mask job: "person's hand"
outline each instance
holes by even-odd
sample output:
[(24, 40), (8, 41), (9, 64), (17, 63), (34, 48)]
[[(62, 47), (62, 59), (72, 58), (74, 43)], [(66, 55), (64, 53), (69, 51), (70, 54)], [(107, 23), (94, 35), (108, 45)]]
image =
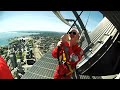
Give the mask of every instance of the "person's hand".
[(61, 36), (61, 38), (59, 42), (58, 41), (57, 46), (61, 46), (63, 43), (71, 41), (70, 40), (70, 36), (68, 34), (64, 34), (66, 35)]
[(57, 44), (57, 46), (61, 46), (62, 41), (59, 41)]
[(61, 39), (61, 40), (63, 43), (66, 42), (70, 41), (70, 37), (69, 34), (66, 34), (62, 36)]

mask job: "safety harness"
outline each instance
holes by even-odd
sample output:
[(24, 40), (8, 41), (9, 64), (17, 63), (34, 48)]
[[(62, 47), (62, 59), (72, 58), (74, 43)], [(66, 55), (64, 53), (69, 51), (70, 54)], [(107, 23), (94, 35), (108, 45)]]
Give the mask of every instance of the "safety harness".
[[(68, 52), (69, 52), (68, 49), (69, 48), (64, 46), (64, 51), (63, 51), (61, 56), (59, 57), (58, 57), (59, 62), (58, 60), (59, 64), (58, 62), (59, 65), (63, 64), (66, 65), (67, 68), (70, 72), (69, 73), (62, 75), (65, 76), (63, 77), (68, 76), (74, 72), (74, 69), (71, 68), (71, 64), (68, 62), (70, 58), (70, 56)], [(59, 56), (59, 54), (57, 55)], [(59, 51), (59, 48), (58, 49)], [(59, 71), (58, 72), (59, 74)]]

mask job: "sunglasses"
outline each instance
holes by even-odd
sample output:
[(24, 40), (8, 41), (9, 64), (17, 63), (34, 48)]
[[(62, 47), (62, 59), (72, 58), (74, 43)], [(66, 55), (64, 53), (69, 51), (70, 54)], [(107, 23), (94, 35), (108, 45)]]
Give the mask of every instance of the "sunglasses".
[(77, 35), (76, 34), (76, 32), (69, 32), (69, 34)]

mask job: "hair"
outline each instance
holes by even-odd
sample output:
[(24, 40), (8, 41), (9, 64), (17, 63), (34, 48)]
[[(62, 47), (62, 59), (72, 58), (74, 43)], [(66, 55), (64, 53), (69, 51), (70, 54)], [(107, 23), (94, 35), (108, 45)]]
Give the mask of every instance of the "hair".
[(70, 29), (70, 31), (75, 30), (79, 33), (78, 29), (75, 27), (74, 27)]

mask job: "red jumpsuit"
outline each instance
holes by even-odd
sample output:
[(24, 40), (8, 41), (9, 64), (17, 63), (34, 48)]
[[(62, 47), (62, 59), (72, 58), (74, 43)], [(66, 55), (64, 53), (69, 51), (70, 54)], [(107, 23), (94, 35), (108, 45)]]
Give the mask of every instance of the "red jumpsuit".
[(9, 68), (7, 65), (7, 64), (3, 58), (4, 57), (0, 56), (0, 79), (13, 79), (13, 77)]
[[(75, 45), (71, 47), (69, 45), (66, 41), (65, 43), (60, 46), (61, 50), (60, 48), (59, 55), (62, 55), (64, 48), (63, 50), (63, 46), (67, 46), (68, 50), (69, 56), (76, 55), (78, 59), (75, 61), (74, 62), (69, 60), (66, 60), (66, 64), (67, 62), (71, 67), (72, 70), (75, 68), (77, 63), (81, 60), (83, 55), (84, 55), (82, 48), (79, 47), (78, 44)], [(67, 65), (63, 64), (59, 64), (61, 65), (57, 65), (56, 69), (54, 73), (54, 79), (70, 79), (72, 74), (70, 70)], [(52, 56), (55, 58), (57, 58), (57, 51), (58, 47), (55, 47), (52, 51)]]

